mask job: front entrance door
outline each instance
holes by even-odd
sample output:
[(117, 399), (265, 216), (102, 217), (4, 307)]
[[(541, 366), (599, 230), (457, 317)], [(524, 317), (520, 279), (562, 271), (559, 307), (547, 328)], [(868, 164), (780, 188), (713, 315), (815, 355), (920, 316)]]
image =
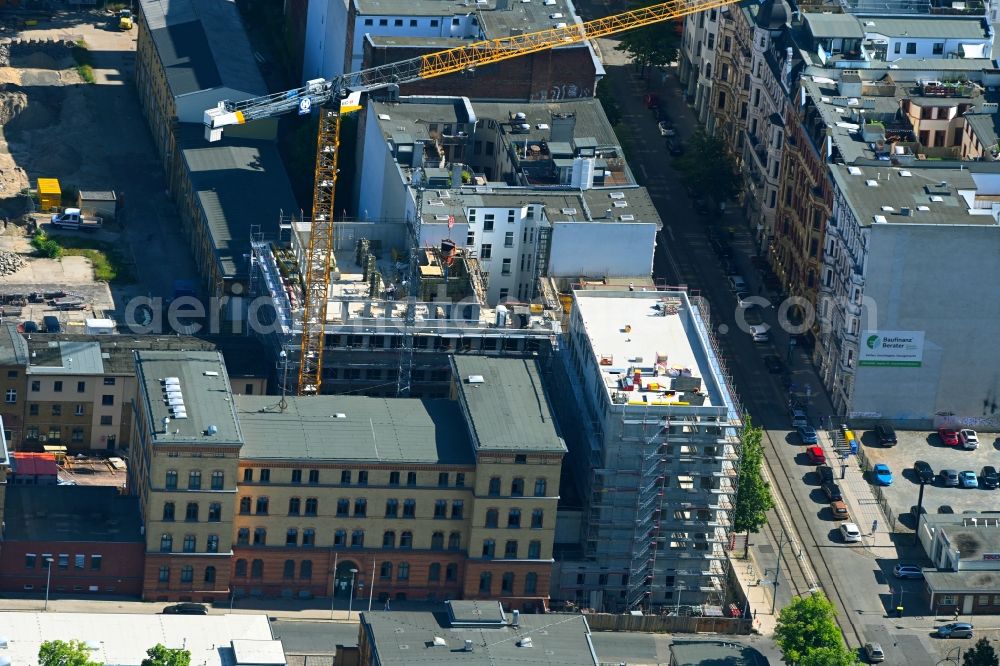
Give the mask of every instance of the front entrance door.
[(971, 615), (973, 608), (974, 594), (964, 594), (963, 597), (963, 615)]
[(343, 561), (338, 564), (335, 572), (334, 589), (334, 593), (335, 597), (349, 598), (350, 594), (350, 589), (352, 581), (352, 576), (356, 580), (356, 573), (352, 574), (352, 570), (357, 571), (358, 567), (356, 563), (349, 561)]

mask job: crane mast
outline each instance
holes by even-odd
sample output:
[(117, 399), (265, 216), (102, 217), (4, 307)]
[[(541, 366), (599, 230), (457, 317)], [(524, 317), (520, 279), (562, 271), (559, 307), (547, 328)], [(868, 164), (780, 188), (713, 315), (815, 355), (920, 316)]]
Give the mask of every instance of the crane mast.
[[(225, 127), (296, 112), (304, 116), (316, 109), (321, 109), (318, 138), (312, 224), (304, 273), (305, 280), (298, 392), (301, 396), (320, 393), (327, 307), (333, 259), (333, 208), (339, 148), (340, 114), (361, 109), (361, 93), (459, 72), (541, 51), (575, 44), (732, 4), (737, 0), (669, 0), (664, 2), (577, 24), (559, 25), (550, 29), (477, 42), (327, 79), (315, 79), (298, 88), (241, 101), (224, 101), (204, 112), (205, 137), (209, 142), (221, 139)], [(412, 360), (412, 349), (400, 351)]]

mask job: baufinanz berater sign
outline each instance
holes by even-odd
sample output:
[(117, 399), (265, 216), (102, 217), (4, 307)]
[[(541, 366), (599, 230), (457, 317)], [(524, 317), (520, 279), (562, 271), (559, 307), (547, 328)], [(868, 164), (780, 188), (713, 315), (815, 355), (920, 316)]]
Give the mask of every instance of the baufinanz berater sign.
[(862, 332), (859, 357), (859, 366), (904, 367), (921, 367), (922, 359), (924, 341), (924, 331), (904, 331), (866, 330)]

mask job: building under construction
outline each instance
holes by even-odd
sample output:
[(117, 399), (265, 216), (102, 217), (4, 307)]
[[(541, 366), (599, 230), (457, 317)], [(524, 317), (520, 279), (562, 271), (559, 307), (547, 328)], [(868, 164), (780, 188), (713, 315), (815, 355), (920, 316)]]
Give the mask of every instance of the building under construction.
[(575, 290), (563, 357), (562, 376), (554, 381), (564, 388), (565, 412), (576, 411), (575, 431), (568, 434), (570, 477), (577, 482), (581, 505), (578, 542), (563, 541), (554, 574), (553, 596), (603, 611), (714, 612), (726, 602), (727, 556), (732, 507), (735, 499), (741, 410), (729, 384), (707, 321), (707, 309), (682, 291)]
[[(413, 353), (407, 393), (415, 397), (446, 397), (451, 376), (449, 354), (464, 354), (549, 356), (557, 346), (564, 312), (555, 290), (545, 285), (543, 303), (508, 303), (489, 308), (486, 297), (486, 279), (476, 259), (446, 240), (412, 254), (406, 223), (343, 221), (335, 226), (335, 264), (327, 305), (322, 377), (322, 392), (393, 396), (397, 394), (402, 352), (409, 345)], [(288, 243), (253, 242), (253, 297), (265, 297), (263, 307), (255, 306), (251, 330), (262, 337), (275, 356), (275, 379), (286, 392), (294, 394), (302, 323), (302, 276), (299, 271), (308, 243), (309, 223), (291, 222), (285, 226), (289, 234)], [(410, 284), (410, 256), (417, 257), (416, 284)], [(412, 326), (405, 325), (410, 295), (414, 296)]]

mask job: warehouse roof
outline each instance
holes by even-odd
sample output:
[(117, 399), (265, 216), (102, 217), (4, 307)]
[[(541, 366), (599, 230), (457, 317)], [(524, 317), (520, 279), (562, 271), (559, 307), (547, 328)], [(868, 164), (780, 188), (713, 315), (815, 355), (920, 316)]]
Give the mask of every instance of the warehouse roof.
[(267, 89), (258, 69), (247, 35), (233, 0), (139, 0), (143, 15), (166, 76), (172, 94), (176, 97), (203, 90), (226, 88), (245, 93), (249, 96), (265, 94)]
[(7, 366), (18, 365), (26, 365), (28, 358), (28, 345), (23, 335), (18, 332), (16, 324), (5, 324), (0, 331), (0, 364)]
[(235, 396), (239, 419), (245, 436), (245, 443), (241, 451), (241, 459), (300, 459), (363, 462), (404, 462), (430, 464), (470, 464), (474, 462), (465, 422), (456, 402), (447, 400), (342, 396), (285, 397), (286, 407), (282, 410), (277, 396), (244, 396)]
[[(361, 612), (361, 625), (376, 662), (382, 666), (422, 664), (460, 664), (464, 666), (515, 666), (529, 664), (543, 664), (547, 666), (584, 666), (599, 663), (592, 644), (589, 627), (583, 615), (556, 616), (536, 614), (521, 614), (517, 626), (510, 623), (497, 627), (491, 623), (484, 626), (466, 625), (458, 627), (451, 624), (447, 613), (413, 612), (393, 612)], [(466, 641), (471, 641), (472, 650), (465, 650)]]
[(247, 261), (242, 257), (249, 252), (252, 227), (258, 227), (265, 235), (277, 233), (279, 217), (282, 211), (290, 213), (298, 210), (288, 177), (275, 144), (269, 141), (228, 136), (218, 143), (209, 145), (204, 142), (201, 126), (181, 126), (178, 142), (186, 167), (190, 174), (193, 191), (208, 225), (208, 232), (223, 278), (246, 276), (248, 270)]
[(31, 353), (30, 364), (27, 370), (28, 375), (56, 374), (61, 375), (105, 374), (101, 345), (96, 341), (71, 339), (67, 340), (50, 340), (43, 337), (36, 337), (28, 343)]
[[(196, 443), (221, 446), (242, 444), (242, 435), (237, 419), (227, 372), (220, 353), (200, 351), (135, 351), (137, 381), (140, 388), (140, 400), (153, 437), (153, 444), (167, 443), (176, 444)], [(179, 402), (183, 404), (184, 417), (168, 404), (168, 386), (176, 386), (169, 393), (181, 393)]]
[(468, 415), (476, 449), (480, 451), (565, 452), (566, 447), (557, 429), (539, 373), (537, 361), (533, 359), (499, 358), (480, 356), (453, 356), (453, 364), (462, 402)]
[(118, 488), (106, 486), (8, 485), (6, 490), (5, 527), (4, 539), (9, 541), (96, 542), (143, 542), (141, 517), (137, 496), (122, 495)]

